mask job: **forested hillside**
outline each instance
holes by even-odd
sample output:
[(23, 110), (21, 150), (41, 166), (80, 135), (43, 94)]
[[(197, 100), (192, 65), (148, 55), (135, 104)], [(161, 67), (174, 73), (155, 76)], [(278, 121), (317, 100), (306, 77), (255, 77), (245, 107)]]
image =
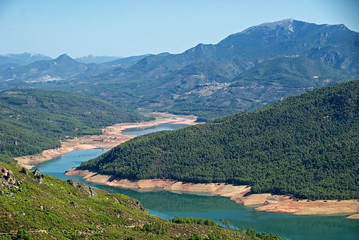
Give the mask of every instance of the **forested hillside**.
[(133, 122), (147, 120), (148, 118), (135, 113), (131, 113), (120, 109), (97, 98), (71, 93), (56, 91), (47, 91), (36, 89), (15, 89), (0, 93), (0, 156), (8, 160), (12, 157), (38, 153), (45, 149), (59, 147), (61, 139), (89, 134), (97, 134), (101, 133), (101, 127), (110, 125), (121, 122)]
[(299, 96), (290, 97), (260, 110), (239, 113), (222, 118), (208, 124), (198, 125), (171, 132), (159, 132), (139, 137), (118, 146), (98, 158), (82, 163), (79, 169), (86, 169), (120, 178), (132, 179), (161, 178), (192, 182), (224, 182), (234, 184), (247, 184), (252, 186), (252, 193), (289, 194), (299, 198), (322, 199), (348, 199), (359, 198), (359, 81), (357, 80), (311, 91)]

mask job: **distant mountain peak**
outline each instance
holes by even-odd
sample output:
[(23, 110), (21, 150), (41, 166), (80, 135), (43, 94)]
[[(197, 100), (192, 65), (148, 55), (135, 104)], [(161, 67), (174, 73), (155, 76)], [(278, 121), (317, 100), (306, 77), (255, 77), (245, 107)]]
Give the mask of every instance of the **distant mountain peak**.
[(61, 55), (55, 60), (74, 60), (70, 57), (65, 53)]
[(237, 34), (243, 34), (243, 33), (247, 34), (252, 32), (253, 30), (260, 29), (274, 30), (278, 28), (284, 28), (292, 32), (294, 31), (294, 27), (295, 23), (300, 22), (292, 18), (287, 18), (289, 19), (284, 19), (279, 21), (262, 23), (262, 24), (255, 26), (250, 27), (239, 33)]
[(60, 55), (59, 54), (58, 58), (63, 58), (70, 57), (65, 53)]
[(25, 53), (17, 53), (1, 54), (0, 57), (0, 65), (9, 63), (14, 64), (26, 65), (37, 61), (44, 60), (49, 60), (53, 59), (49, 57), (41, 54), (24, 52)]
[(297, 28), (297, 30), (302, 29), (306, 29), (305, 26), (310, 26), (308, 25), (317, 26), (325, 26), (331, 28), (335, 28), (346, 31), (349, 30), (344, 24), (320, 24), (312, 23), (296, 20), (292, 18), (287, 18), (289, 19), (278, 20), (280, 21), (262, 23), (262, 24), (250, 27), (240, 32), (233, 35), (240, 34), (249, 34), (253, 32), (253, 31), (262, 30), (287, 30), (291, 32), (294, 32)]
[(296, 22), (296, 20), (292, 18), (287, 18), (289, 19), (285, 19), (273, 22), (269, 22), (263, 23), (257, 26), (273, 27), (279, 26), (283, 26), (292, 25), (295, 20)]

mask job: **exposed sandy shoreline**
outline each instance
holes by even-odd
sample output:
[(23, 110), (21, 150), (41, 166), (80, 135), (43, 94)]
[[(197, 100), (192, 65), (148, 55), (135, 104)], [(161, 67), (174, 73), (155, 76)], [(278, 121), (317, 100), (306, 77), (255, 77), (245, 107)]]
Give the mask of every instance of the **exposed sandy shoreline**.
[(349, 219), (359, 219), (359, 214), (354, 214), (347, 217)]
[(153, 113), (158, 118), (153, 121), (133, 123), (121, 123), (111, 126), (103, 128), (101, 135), (88, 135), (77, 138), (67, 140), (61, 143), (61, 147), (59, 148), (45, 150), (40, 154), (25, 156), (16, 158), (19, 165), (29, 169), (33, 168), (36, 163), (44, 162), (68, 153), (74, 150), (82, 150), (100, 148), (112, 148), (135, 137), (134, 135), (124, 135), (121, 131), (131, 128), (146, 128), (165, 123), (172, 124), (178, 124), (195, 125), (196, 124), (197, 117), (190, 115), (176, 115), (165, 113)]
[(111, 180), (111, 175), (103, 175), (93, 172), (86, 170), (76, 170), (74, 167), (65, 173), (65, 175), (78, 176), (82, 177), (87, 181), (103, 184), (110, 186), (121, 187), (123, 188), (145, 190), (148, 189), (150, 190), (156, 188), (165, 190), (170, 191), (206, 193), (228, 197), (235, 199), (239, 198), (250, 191), (250, 187), (244, 186), (234, 186), (229, 184), (219, 183), (202, 184), (184, 183), (178, 181), (155, 179), (149, 179), (136, 181), (132, 181), (125, 179), (115, 180)]
[[(304, 200), (296, 201), (286, 196), (277, 196), (266, 193), (262, 194), (251, 194), (247, 196), (243, 196), (251, 191), (249, 186), (235, 186), (228, 184), (220, 183), (202, 184), (184, 183), (176, 181), (156, 179), (151, 179), (135, 181), (131, 181), (126, 179), (115, 180), (111, 180), (111, 176), (98, 174), (87, 170), (77, 170), (73, 168), (65, 172), (65, 175), (80, 176), (82, 177), (87, 181), (118, 187), (143, 190), (157, 188), (169, 191), (191, 192), (202, 193), (206, 193), (228, 197), (237, 203), (244, 205), (262, 205), (256, 208), (256, 210), (260, 211), (289, 213), (299, 215), (321, 215), (344, 214), (359, 213), (359, 200), (344, 200), (340, 201), (334, 200), (329, 200), (325, 201), (321, 200), (314, 201)], [(347, 217), (353, 219), (359, 219), (359, 214), (355, 214)]]

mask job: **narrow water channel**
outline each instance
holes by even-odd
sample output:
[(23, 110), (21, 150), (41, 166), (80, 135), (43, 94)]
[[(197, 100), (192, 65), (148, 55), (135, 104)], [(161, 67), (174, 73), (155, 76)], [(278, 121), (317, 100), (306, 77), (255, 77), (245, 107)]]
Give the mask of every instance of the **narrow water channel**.
[[(202, 194), (197, 195), (184, 193), (176, 193), (165, 191), (136, 191), (87, 182), (88, 185), (114, 193), (121, 193), (140, 200), (143, 206), (151, 213), (166, 219), (170, 219), (176, 216), (205, 218), (212, 219), (218, 222), (221, 219), (228, 220), (232, 226), (248, 228), (253, 228), (258, 231), (277, 234), (288, 239), (299, 240), (320, 240), (341, 239), (346, 240), (359, 239), (359, 220), (345, 219), (346, 215), (324, 216), (298, 216), (282, 213), (268, 213), (255, 211), (253, 207), (246, 207), (236, 204), (228, 198), (216, 196), (210, 196)], [(42, 173), (48, 174), (65, 180), (71, 178), (83, 182), (85, 182), (81, 177), (69, 176), (64, 175), (65, 171), (73, 167), (79, 166), (81, 162), (94, 158), (106, 152), (108, 149), (91, 149), (89, 150), (78, 150), (46, 162), (36, 165)], [(131, 135), (142, 135), (151, 132), (166, 130), (173, 130), (186, 126), (182, 125), (161, 124), (150, 129), (128, 129), (125, 133)]]

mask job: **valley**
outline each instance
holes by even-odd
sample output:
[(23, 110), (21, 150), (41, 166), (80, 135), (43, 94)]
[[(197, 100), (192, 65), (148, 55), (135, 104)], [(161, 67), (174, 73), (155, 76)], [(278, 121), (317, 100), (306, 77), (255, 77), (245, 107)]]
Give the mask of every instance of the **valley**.
[(354, 239), (358, 237), (359, 187), (359, 79), (359, 37), (359, 33), (351, 30), (342, 24), (317, 24), (291, 19), (259, 24), (226, 36), (217, 43), (208, 44), (200, 43), (184, 51), (174, 54), (166, 52), (125, 57), (103, 56), (71, 57), (66, 53), (54, 58), (39, 54), (0, 54), (0, 239), (45, 239), (49, 238), (82, 239), (193, 239), (197, 240), (244, 239), (331, 239)]

